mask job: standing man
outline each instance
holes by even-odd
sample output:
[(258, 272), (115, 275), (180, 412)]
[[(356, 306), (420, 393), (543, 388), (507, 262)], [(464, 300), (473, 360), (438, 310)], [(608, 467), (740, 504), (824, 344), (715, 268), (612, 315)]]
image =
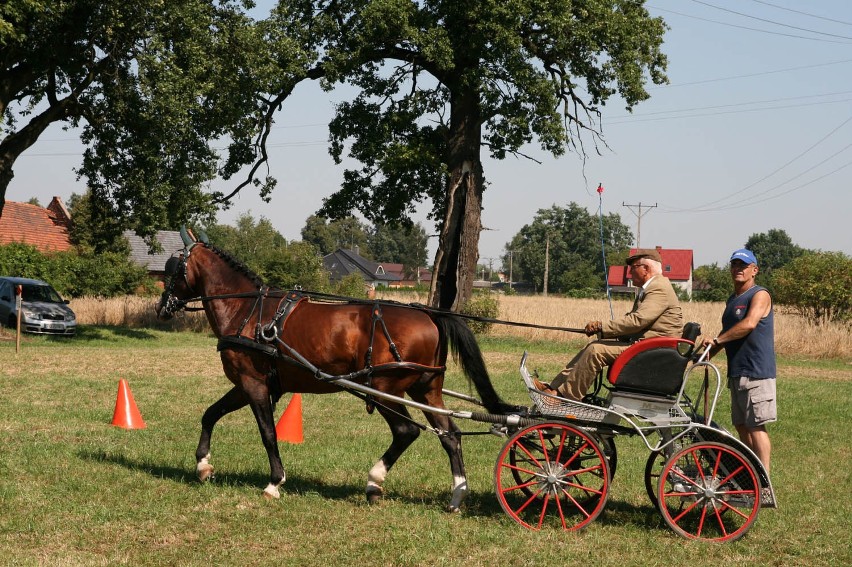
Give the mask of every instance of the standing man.
[(600, 332), (601, 338), (586, 345), (548, 385), (536, 380), (535, 385), (540, 391), (574, 400), (582, 400), (600, 370), (611, 363), (636, 340), (660, 336), (681, 337), (683, 328), (682, 311), (670, 280), (662, 275), (662, 261), (657, 249), (639, 249), (625, 261), (631, 269), (632, 282), (639, 288), (632, 310), (620, 318), (610, 321), (589, 321), (583, 330), (590, 336)]
[(774, 346), (774, 316), (771, 297), (766, 289), (754, 283), (758, 270), (757, 259), (750, 250), (740, 249), (733, 253), (730, 260), (730, 269), (735, 291), (727, 301), (722, 317), (722, 331), (716, 338), (704, 340), (705, 346), (710, 346), (710, 358), (724, 347), (727, 357), (728, 369), (727, 373), (732, 402), (732, 422), (738, 432), (740, 439), (756, 454), (769, 474), (771, 445), (765, 424), (777, 421), (776, 398), (776, 362)]

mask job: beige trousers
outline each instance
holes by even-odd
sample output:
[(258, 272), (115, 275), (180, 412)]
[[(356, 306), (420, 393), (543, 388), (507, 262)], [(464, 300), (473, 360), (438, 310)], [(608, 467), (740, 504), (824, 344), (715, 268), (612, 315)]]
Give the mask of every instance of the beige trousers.
[(629, 347), (631, 343), (610, 339), (602, 339), (590, 343), (580, 351), (550, 383), (551, 388), (557, 390), (560, 396), (575, 400), (582, 400), (594, 382), (599, 371), (610, 364), (625, 350)]

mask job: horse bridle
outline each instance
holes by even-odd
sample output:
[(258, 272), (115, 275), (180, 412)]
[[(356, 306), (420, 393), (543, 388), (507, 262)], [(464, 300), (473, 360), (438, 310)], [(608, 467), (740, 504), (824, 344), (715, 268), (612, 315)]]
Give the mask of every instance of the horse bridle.
[[(177, 265), (171, 275), (164, 291), (166, 298), (161, 311), (168, 316), (172, 316), (183, 309), (190, 311), (198, 311), (204, 309), (201, 307), (191, 308), (187, 307), (188, 303), (201, 299), (189, 283), (187, 276), (187, 259), (193, 246), (186, 246), (180, 253), (177, 258)], [(178, 299), (174, 294), (174, 289), (179, 277), (182, 277), (185, 285), (194, 297), (184, 300)], [(177, 257), (171, 256), (170, 260)]]

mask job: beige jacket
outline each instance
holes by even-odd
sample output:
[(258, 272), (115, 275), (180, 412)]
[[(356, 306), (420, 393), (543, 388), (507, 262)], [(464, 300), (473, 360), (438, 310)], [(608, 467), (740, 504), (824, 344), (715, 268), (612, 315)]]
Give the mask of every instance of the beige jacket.
[(676, 294), (669, 279), (661, 275), (656, 275), (648, 283), (644, 291), (640, 291), (632, 310), (623, 316), (614, 320), (603, 322), (602, 329), (604, 338), (623, 337), (632, 341), (641, 338), (648, 338), (660, 336), (681, 337), (683, 328), (683, 317), (681, 308)]

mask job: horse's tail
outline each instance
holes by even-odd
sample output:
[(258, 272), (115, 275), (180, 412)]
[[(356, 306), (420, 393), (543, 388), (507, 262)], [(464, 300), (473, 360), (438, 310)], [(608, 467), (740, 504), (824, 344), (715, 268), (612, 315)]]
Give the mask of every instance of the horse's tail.
[(473, 384), (480, 397), (483, 404), (489, 412), (497, 414), (507, 413), (516, 408), (502, 401), (492, 385), (481, 351), (473, 333), (463, 319), (450, 314), (428, 312), (438, 328), (442, 341), (448, 341), (454, 360), (459, 363), (464, 373)]

